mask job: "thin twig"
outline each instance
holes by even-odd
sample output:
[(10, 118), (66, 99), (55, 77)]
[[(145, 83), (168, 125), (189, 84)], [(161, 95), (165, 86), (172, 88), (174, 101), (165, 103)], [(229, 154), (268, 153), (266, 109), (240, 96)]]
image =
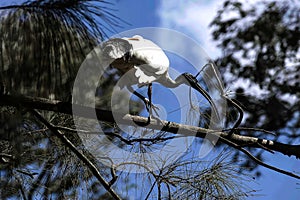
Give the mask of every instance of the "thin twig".
[(26, 196), (25, 191), (22, 185), (22, 181), (21, 181), (19, 176), (17, 175), (15, 175), (15, 178), (19, 184), (19, 188), (21, 192), (22, 196), (24, 200), (27, 200)]
[[(176, 138), (180, 138), (185, 137), (180, 135), (176, 136), (164, 137), (144, 138), (141, 138), (127, 139), (123, 137), (119, 134), (112, 132), (105, 132), (104, 134), (106, 135), (115, 137), (119, 139), (123, 142), (128, 145), (132, 145), (135, 142), (150, 142), (165, 141), (170, 140)], [(60, 130), (67, 131), (75, 133), (95, 134), (98, 134), (102, 132), (100, 132), (90, 131), (73, 129), (71, 128), (59, 126), (53, 126), (57, 129)]]
[(250, 152), (239, 145), (223, 137), (220, 137), (220, 141), (221, 140), (225, 143), (234, 148), (242, 152), (247, 155), (250, 159), (257, 163), (257, 164), (272, 170), (295, 178), (300, 179), (300, 176), (294, 173), (283, 170), (273, 166), (265, 163), (257, 158), (251, 153)]
[(118, 176), (116, 175), (115, 168), (114, 166), (111, 166), (110, 170), (111, 168), (110, 172), (111, 171), (112, 178), (109, 182), (109, 184), (108, 182), (109, 186), (112, 186), (117, 180)]
[(38, 112), (34, 110), (30, 110), (31, 113), (59, 138), (60, 138), (62, 142), (68, 146), (75, 154), (81, 160), (86, 164), (93, 174), (99, 181), (103, 186), (111, 195), (114, 199), (121, 200), (121, 199), (117, 194), (110, 186), (102, 176), (94, 164), (83, 154), (77, 150), (76, 146), (62, 133), (58, 130), (50, 123)]
[[(242, 127), (237, 127), (236, 126), (235, 131), (254, 131), (266, 133), (274, 136), (277, 136), (277, 134), (270, 131), (269, 131), (262, 129), (258, 128)], [(231, 131), (232, 129), (233, 128), (229, 128), (227, 129), (223, 129), (219, 131)]]
[(152, 192), (157, 181), (156, 178), (152, 185), (150, 189), (145, 198), (145, 200), (149, 200), (148, 199), (150, 196)]
[(273, 154), (276, 153), (263, 145), (259, 143), (257, 144), (263, 149)]
[(39, 173), (35, 173), (25, 172), (27, 171), (17, 169), (16, 171), (23, 174), (28, 176), (33, 179), (35, 174), (36, 175)]

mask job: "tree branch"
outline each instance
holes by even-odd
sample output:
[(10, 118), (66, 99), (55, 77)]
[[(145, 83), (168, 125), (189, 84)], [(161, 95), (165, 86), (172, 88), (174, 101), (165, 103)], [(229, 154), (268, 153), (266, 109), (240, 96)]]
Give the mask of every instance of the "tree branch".
[(121, 199), (111, 187), (109, 183), (104, 179), (94, 164), (83, 154), (77, 150), (76, 146), (74, 146), (72, 142), (66, 137), (50, 123), (44, 118), (41, 114), (34, 110), (30, 110), (30, 111), (33, 115), (59, 138), (60, 138), (62, 142), (68, 146), (76, 155), (81, 160), (85, 163), (92, 172), (93, 174), (99, 181), (107, 191), (111, 194), (114, 199)]
[[(51, 111), (68, 114), (72, 115), (72, 105), (71, 103), (48, 99), (17, 95), (2, 95), (0, 98), (0, 105), (5, 106), (12, 106), (16, 107), (20, 106), (31, 109), (37, 109)], [(234, 134), (230, 137), (230, 141), (236, 144), (244, 147), (248, 147), (261, 148), (261, 144), (262, 145), (270, 150), (282, 153), (282, 154), (290, 156), (294, 156), (299, 159), (300, 157), (300, 145), (291, 145), (273, 141), (272, 140), (262, 139), (250, 136), (245, 136)], [(154, 119), (152, 119), (147, 127), (150, 128), (177, 134), (178, 133), (187, 136), (192, 136), (197, 134), (197, 137), (205, 138), (207, 134), (212, 134), (218, 137), (226, 138), (228, 137), (228, 133), (217, 130), (213, 130), (187, 125), (166, 121), (161, 121), (165, 124), (162, 129), (161, 122)], [(97, 116), (98, 120), (103, 121), (110, 122), (114, 122), (117, 120), (122, 123), (126, 125), (132, 125), (133, 121), (139, 125), (146, 126), (148, 122), (148, 118), (122, 113), (116, 114), (113, 116), (112, 112), (107, 110), (97, 109), (92, 108), (78, 105), (73, 105), (77, 110), (81, 110), (80, 117), (93, 118), (95, 111)], [(115, 116), (118, 119), (114, 119)]]
[[(152, 119), (148, 125), (148, 118), (121, 113), (113, 115), (111, 111), (104, 110), (81, 106), (79, 105), (72, 105), (71, 103), (32, 97), (24, 96), (2, 95), (0, 99), (0, 105), (7, 106), (14, 106), (16, 107), (21, 106), (27, 108), (44, 110), (58, 112), (68, 114), (72, 114), (72, 106), (81, 111), (79, 115), (86, 118), (93, 118), (95, 111), (99, 121), (113, 122), (117, 121), (120, 123), (127, 125), (132, 125), (132, 122), (149, 128), (187, 136), (196, 136), (201, 138), (205, 138), (207, 134), (211, 134), (216, 137), (219, 137), (220, 141), (243, 152), (260, 165), (267, 167), (268, 165), (257, 159), (249, 152), (242, 148), (243, 147), (261, 148), (282, 153), (282, 154), (290, 156), (295, 156), (296, 158), (300, 158), (300, 145), (290, 145), (270, 140), (257, 138), (255, 137), (232, 134), (229, 138), (229, 134), (223, 131), (217, 130), (213, 130), (166, 121), (161, 121)], [(300, 178), (300, 177), (294, 174), (292, 177)], [(290, 171), (283, 174), (290, 175)], [(274, 169), (273, 165), (267, 168)], [(274, 171), (282, 173), (279, 169)], [(161, 124), (163, 122), (163, 127)]]

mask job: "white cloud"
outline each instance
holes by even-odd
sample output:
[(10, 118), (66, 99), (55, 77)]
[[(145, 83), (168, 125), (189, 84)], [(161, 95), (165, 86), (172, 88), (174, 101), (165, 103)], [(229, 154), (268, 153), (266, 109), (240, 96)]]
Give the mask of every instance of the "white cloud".
[[(158, 13), (161, 21), (160, 26), (163, 27), (177, 30), (186, 34), (190, 36), (201, 44), (202, 48), (203, 48), (210, 58), (214, 59), (221, 55), (221, 50), (217, 48), (217, 43), (212, 40), (212, 36), (211, 31), (212, 31), (209, 27), (209, 25), (217, 14), (217, 11), (222, 8), (223, 4), (225, 0), (185, 0), (176, 0), (172, 1), (168, 0), (162, 0)], [(246, 82), (242, 79), (241, 79), (231, 86), (231, 89), (244, 85), (248, 93), (264, 95), (265, 91), (261, 90), (258, 86), (254, 85), (250, 85), (250, 82)], [(242, 4), (245, 9), (249, 9), (255, 4), (261, 1), (258, 0), (248, 0), (246, 4)], [(227, 12), (225, 17), (227, 19), (231, 18), (236, 17), (236, 12)], [(263, 4), (258, 7), (263, 9)], [(184, 44), (179, 44), (179, 46), (184, 46)], [(226, 77), (226, 74), (222, 75)]]
[(213, 42), (209, 28), (209, 25), (215, 16), (217, 12), (218, 8), (222, 6), (223, 1), (199, 1), (191, 0), (185, 1), (181, 0), (171, 1), (167, 0), (163, 0), (160, 8), (158, 13), (161, 19), (161, 23), (160, 26), (162, 27), (174, 29), (182, 32), (192, 37), (199, 42), (207, 53), (211, 58), (215, 58), (221, 53), (216, 47), (216, 43)]
[[(158, 14), (160, 17), (160, 27), (168, 28), (177, 30), (182, 32), (192, 37), (199, 42), (207, 53), (212, 59), (216, 58), (221, 54), (220, 50), (216, 47), (216, 43), (212, 39), (211, 31), (212, 31), (209, 27), (209, 25), (217, 14), (217, 11), (222, 8), (223, 4), (225, 0), (162, 0), (160, 7), (158, 10)], [(260, 0), (248, 0), (246, 4), (244, 2), (243, 6), (246, 10), (250, 8)], [(228, 13), (228, 11), (224, 17), (229, 18), (236, 16), (236, 12)]]

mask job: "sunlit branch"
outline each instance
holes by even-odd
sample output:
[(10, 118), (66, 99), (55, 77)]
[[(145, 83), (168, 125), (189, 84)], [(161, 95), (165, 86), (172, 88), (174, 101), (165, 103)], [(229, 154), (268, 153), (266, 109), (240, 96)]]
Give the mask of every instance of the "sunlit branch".
[[(234, 134), (228, 139), (228, 133), (216, 130), (212, 130), (199, 127), (192, 126), (165, 121), (163, 127), (159, 120), (152, 119), (147, 127), (152, 129), (159, 130), (185, 136), (196, 136), (204, 139), (208, 133), (220, 138), (219, 141), (231, 146), (243, 152), (256, 162), (261, 165), (284, 174), (300, 179), (300, 177), (292, 173), (277, 169), (271, 166), (271, 167), (254, 157), (251, 153), (247, 152), (243, 147), (262, 148), (262, 145), (266, 149), (273, 151), (279, 152), (285, 155), (291, 156), (295, 156), (296, 158), (300, 158), (300, 145), (291, 145), (264, 139), (249, 136), (245, 136)], [(13, 106), (17, 107), (21, 106), (32, 109), (38, 109), (63, 113), (68, 114), (73, 114), (72, 112), (72, 104), (70, 103), (45, 99), (22, 96), (2, 95), (0, 99), (0, 105)], [(119, 114), (113, 116), (112, 112), (104, 110), (81, 106), (79, 105), (73, 105), (75, 107), (82, 110), (81, 114), (77, 113), (80, 117), (93, 118), (95, 111), (99, 121), (115, 122), (114, 117), (118, 117), (117, 121), (125, 125), (132, 125), (132, 122), (136, 122), (147, 125), (148, 123), (148, 118), (126, 114)]]

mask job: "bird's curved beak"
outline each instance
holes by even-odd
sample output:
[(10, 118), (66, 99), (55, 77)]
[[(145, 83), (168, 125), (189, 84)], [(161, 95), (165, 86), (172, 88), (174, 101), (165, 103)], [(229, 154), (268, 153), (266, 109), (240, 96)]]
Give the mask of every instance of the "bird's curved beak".
[(213, 100), (206, 90), (203, 89), (196, 78), (193, 75), (189, 74), (184, 74), (184, 75), (188, 82), (190, 86), (196, 90), (200, 93), (201, 93), (202, 96), (205, 97), (210, 104), (211, 106), (212, 112), (214, 112), (216, 117), (217, 117), (217, 120), (220, 120), (220, 117), (216, 106)]

